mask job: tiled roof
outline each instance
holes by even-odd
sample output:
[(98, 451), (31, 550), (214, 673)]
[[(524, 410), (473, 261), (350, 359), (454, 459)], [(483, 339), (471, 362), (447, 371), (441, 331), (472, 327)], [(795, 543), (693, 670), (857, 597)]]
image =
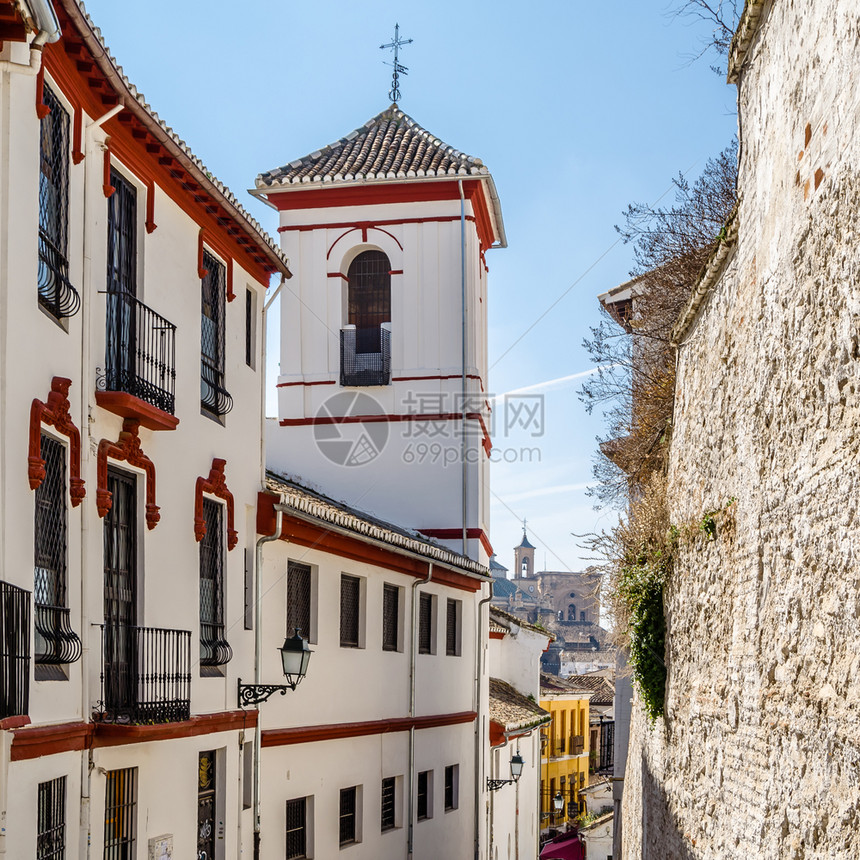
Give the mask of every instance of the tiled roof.
[(511, 581), (499, 576), (494, 576), (493, 580), (494, 598), (505, 598), (515, 595), (518, 589), (516, 585)]
[(581, 687), (592, 690), (594, 693), (591, 698), (591, 703), (597, 705), (608, 705), (614, 702), (614, 683), (604, 676), (594, 673), (580, 675), (572, 676), (568, 679)]
[(423, 536), (386, 522), (302, 486), (290, 479), (268, 471), (266, 484), (269, 491), (280, 496), (282, 505), (302, 518), (325, 522), (362, 536), (392, 545), (426, 557), (428, 561), (438, 562), (483, 577), (488, 577), (489, 570), (479, 563), (439, 545)]
[(503, 633), (504, 634), (508, 632), (508, 628), (505, 627), (500, 624), (491, 617), (490, 616), (489, 623), (489, 632)]
[(92, 52), (95, 60), (116, 90), (121, 104), (141, 120), (148, 121), (148, 126), (171, 155), (175, 156), (199, 185), (218, 199), (275, 266), (281, 271), (288, 272), (288, 260), (278, 245), (239, 202), (231, 191), (213, 175), (172, 128), (165, 123), (147, 102), (145, 98), (129, 80), (106, 46), (100, 30), (90, 18), (81, 0), (60, 0), (62, 6), (80, 31), (84, 41)]
[(341, 182), (357, 180), (428, 178), (450, 176), (487, 176), (489, 172), (480, 159), (469, 156), (444, 143), (422, 127), (393, 103), (349, 135), (304, 157), (259, 175), (256, 181), (257, 189), (263, 189), (275, 185)]
[(489, 682), (489, 705), (490, 719), (504, 727), (507, 732), (543, 724), (550, 720), (550, 714), (542, 708), (534, 701), (516, 690), (512, 685), (499, 679), (490, 677)]
[(516, 548), (536, 549), (529, 541), (526, 534), (524, 529), (522, 539), (520, 543)]
[(490, 564), (489, 566), (491, 571), (505, 571), (509, 570), (505, 566), (498, 562), (497, 558), (495, 553), (493, 553), (490, 559)]
[(590, 688), (584, 685), (580, 685), (578, 681), (579, 676), (575, 676), (566, 679), (559, 676), (547, 674), (542, 672), (540, 675), (540, 688), (541, 696), (573, 694), (585, 695), (593, 692)]
[(490, 605), (490, 618), (494, 620), (509, 631), (512, 623), (521, 628), (527, 629), (547, 637), (548, 641), (553, 641), (555, 637), (548, 631), (545, 628), (537, 626), (525, 621), (513, 614), (505, 611), (496, 606)]

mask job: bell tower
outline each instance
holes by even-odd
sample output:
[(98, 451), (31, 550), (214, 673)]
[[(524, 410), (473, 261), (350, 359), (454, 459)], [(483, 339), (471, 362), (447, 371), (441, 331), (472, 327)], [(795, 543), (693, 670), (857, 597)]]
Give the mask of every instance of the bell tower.
[(330, 146), (258, 176), (254, 193), (279, 211), (281, 243), (294, 275), (281, 291), (281, 352), (278, 420), (268, 423), (268, 468), (387, 521), (420, 532), (485, 564), (489, 558), (489, 426), (487, 338), (487, 250), (506, 246), (501, 210), (493, 179), (481, 161), (447, 145), (393, 105)]
[(514, 548), (515, 558), (514, 579), (530, 579), (535, 577), (535, 548), (529, 541), (527, 537), (526, 522), (524, 519), (523, 524), (523, 535), (520, 544)]

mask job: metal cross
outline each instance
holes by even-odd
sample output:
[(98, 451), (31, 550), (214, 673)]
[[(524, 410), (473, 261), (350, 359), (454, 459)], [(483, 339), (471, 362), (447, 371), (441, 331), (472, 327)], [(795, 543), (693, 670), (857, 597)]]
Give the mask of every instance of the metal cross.
[(395, 37), (390, 43), (380, 45), (380, 49), (393, 49), (394, 53), (394, 63), (387, 63), (393, 67), (392, 87), (389, 93), (389, 97), (393, 103), (399, 102), (401, 95), (399, 88), (399, 74), (408, 74), (408, 68), (399, 63), (399, 48), (404, 45), (412, 43), (413, 39), (401, 39), (399, 36), (399, 24), (395, 24)]

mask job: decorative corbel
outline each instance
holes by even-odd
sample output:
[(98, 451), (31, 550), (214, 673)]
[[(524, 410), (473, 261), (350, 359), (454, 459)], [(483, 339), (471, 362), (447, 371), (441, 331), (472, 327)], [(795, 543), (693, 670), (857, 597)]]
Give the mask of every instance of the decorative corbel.
[(139, 419), (125, 418), (118, 440), (114, 443), (106, 439), (101, 440), (98, 447), (97, 464), (97, 506), (99, 517), (105, 517), (112, 505), (112, 494), (108, 488), (108, 458), (126, 462), (130, 465), (143, 469), (146, 474), (146, 520), (148, 529), (153, 529), (160, 520), (159, 508), (156, 502), (155, 465), (142, 450), (139, 435)]
[(194, 529), (196, 541), (200, 542), (206, 534), (206, 526), (203, 511), (203, 494), (207, 493), (215, 496), (225, 501), (227, 512), (227, 541), (228, 551), (234, 549), (238, 542), (238, 534), (234, 526), (234, 499), (226, 484), (225, 469), (226, 463), (224, 459), (214, 457), (208, 478), (198, 477), (196, 483), (194, 517)]
[(40, 486), (46, 475), (45, 461), (41, 456), (41, 424), (52, 426), (59, 432), (69, 438), (70, 456), (70, 471), (69, 490), (72, 507), (78, 506), (85, 496), (85, 482), (80, 476), (80, 432), (72, 421), (70, 414), (69, 389), (72, 383), (70, 379), (59, 377), (53, 377), (49, 394), (46, 403), (36, 399), (32, 401), (30, 415), (28, 470), (29, 485), (33, 491)]

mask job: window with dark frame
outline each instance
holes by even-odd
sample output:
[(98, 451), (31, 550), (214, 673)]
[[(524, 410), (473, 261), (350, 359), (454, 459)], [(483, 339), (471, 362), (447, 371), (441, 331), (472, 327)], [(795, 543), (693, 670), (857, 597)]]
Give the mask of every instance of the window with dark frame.
[(286, 860), (298, 860), (306, 857), (307, 847), (307, 798), (303, 797), (287, 801), (286, 806)]
[(419, 629), (418, 642), (420, 654), (430, 654), (432, 646), (432, 595), (425, 593), (421, 593), (419, 600)]
[(200, 604), (199, 608), (200, 632), (200, 667), (212, 667), (226, 664), (232, 657), (232, 649), (225, 639), (224, 624), (224, 542), (223, 505), (208, 498), (203, 498), (203, 516), (205, 524), (205, 533), (199, 544), (200, 582)]
[(429, 819), (429, 783), (430, 771), (418, 772), (417, 783), (416, 814), (419, 821)]
[(287, 614), (286, 635), (291, 637), (297, 628), (304, 638), (310, 639), (311, 633), (311, 583), (312, 575), (311, 566), (289, 560), (287, 576)]
[(225, 355), (226, 267), (208, 252), (203, 252), (203, 267), (206, 273), (201, 282), (201, 405), (204, 410), (218, 417), (225, 415), (232, 409), (233, 401), (225, 387)]
[(197, 858), (214, 858), (216, 847), (216, 819), (218, 802), (217, 793), (216, 752), (212, 750), (198, 753), (198, 781), (197, 812)]
[(66, 449), (62, 443), (42, 433), (41, 440), (41, 456), (45, 463), (45, 477), (35, 493), (34, 552), (34, 618), (35, 636), (34, 659), (37, 664), (57, 665), (74, 662), (81, 656), (81, 641), (71, 628), (69, 610), (67, 606)]
[(66, 776), (38, 784), (37, 837), (37, 847), (36, 860), (65, 860), (66, 852), (65, 838)]
[(341, 576), (340, 637), (340, 647), (359, 647), (360, 617), (360, 578), (344, 574)]
[(341, 847), (356, 842), (357, 830), (356, 831), (357, 786), (340, 790), (339, 814), (339, 843)]
[(458, 804), (458, 797), (457, 784), (459, 773), (459, 765), (450, 765), (445, 767), (444, 800), (444, 807), (447, 812), (457, 808)]
[(51, 88), (45, 84), (43, 91), (43, 102), (49, 111), (40, 121), (39, 229), (38, 234), (38, 299), (41, 306), (58, 319), (74, 315), (80, 307), (80, 296), (68, 279), (68, 232), (69, 210), (68, 196), (69, 174), (69, 115)]
[(385, 832), (396, 828), (396, 777), (390, 777), (382, 779), (381, 792), (381, 831)]
[(106, 775), (104, 847), (103, 860), (127, 860), (136, 856), (137, 768), (108, 771)]
[(245, 362), (247, 366), (254, 368), (254, 315), (253, 311), (254, 299), (253, 292), (246, 287), (245, 294)]
[(461, 650), (460, 647), (459, 624), (460, 618), (460, 601), (448, 598), (447, 602), (446, 613), (446, 656), (458, 656)]
[(383, 594), (383, 642), (382, 646), (384, 651), (397, 651), (399, 642), (399, 587), (384, 583)]

